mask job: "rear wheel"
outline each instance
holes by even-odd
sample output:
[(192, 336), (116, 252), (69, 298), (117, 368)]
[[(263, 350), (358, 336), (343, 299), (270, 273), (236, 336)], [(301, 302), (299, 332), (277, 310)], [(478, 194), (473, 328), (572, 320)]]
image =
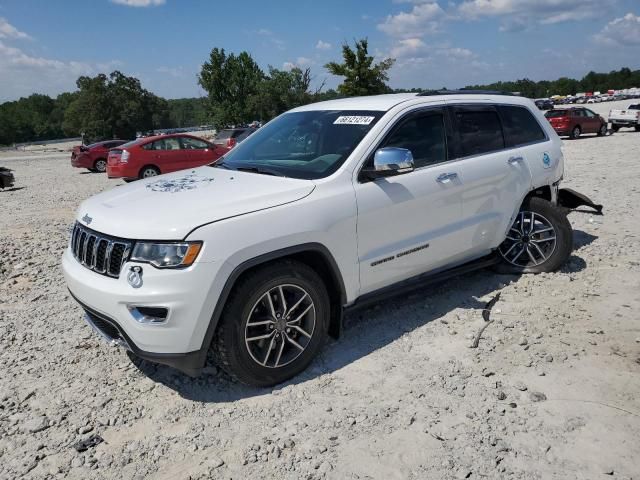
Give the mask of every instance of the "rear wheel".
[(106, 171), (107, 165), (107, 161), (104, 159), (97, 159), (94, 163), (94, 168), (93, 170), (100, 173), (104, 173)]
[(145, 166), (140, 170), (139, 177), (140, 179), (153, 177), (159, 175), (160, 173), (159, 169), (157, 167), (151, 166)]
[(578, 139), (581, 134), (581, 130), (580, 126), (575, 126), (572, 130), (570, 134), (570, 138), (573, 139)]
[(608, 130), (607, 125), (608, 124), (602, 124), (599, 130), (598, 131), (598, 136), (604, 136), (606, 135)]
[(564, 211), (556, 207), (548, 201), (537, 197), (532, 197), (524, 202), (517, 216), (504, 241), (498, 249), (503, 261), (498, 269), (506, 273), (533, 273), (552, 272), (561, 267), (570, 256), (573, 245), (573, 235), (572, 228)]
[(320, 350), (326, 338), (329, 324), (330, 302), (327, 290), (322, 280), (315, 271), (305, 264), (289, 260), (272, 263), (251, 273), (238, 282), (226, 304), (212, 345), (213, 353), (220, 367), (239, 381), (254, 386), (271, 386), (289, 379), (304, 370)]

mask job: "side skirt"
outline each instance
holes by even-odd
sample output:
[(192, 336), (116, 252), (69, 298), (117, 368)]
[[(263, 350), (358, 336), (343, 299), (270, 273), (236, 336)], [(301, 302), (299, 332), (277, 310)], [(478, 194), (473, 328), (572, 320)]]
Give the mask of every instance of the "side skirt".
[(434, 273), (429, 272), (366, 294), (357, 299), (353, 304), (344, 307), (344, 313), (349, 313), (397, 296), (403, 294), (409, 293), (421, 288), (426, 285), (441, 282), (450, 278), (488, 267), (496, 264), (500, 262), (500, 257), (496, 252), (481, 258), (447, 270)]

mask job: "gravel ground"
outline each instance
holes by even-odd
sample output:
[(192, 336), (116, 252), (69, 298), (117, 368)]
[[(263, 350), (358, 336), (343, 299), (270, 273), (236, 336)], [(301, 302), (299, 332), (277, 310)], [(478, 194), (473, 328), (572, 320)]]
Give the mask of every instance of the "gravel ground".
[[(59, 264), (77, 204), (85, 198), (120, 183), (69, 167), (68, 155), (7, 160), (16, 175), (16, 189), (0, 193), (0, 459), (0, 479), (35, 478), (174, 479), (178, 478), (383, 479), (466, 478), (549, 479), (640, 478), (640, 228), (638, 170), (640, 134), (625, 129), (615, 135), (566, 141), (567, 185), (605, 205), (605, 216), (574, 212), (569, 217), (575, 231), (575, 252), (560, 273), (516, 277), (480, 271), (349, 316), (342, 339), (330, 343), (306, 373), (275, 389), (253, 389), (233, 383), (211, 366), (202, 377), (193, 380), (167, 368), (142, 362), (132, 363), (123, 351), (106, 346), (83, 324), (81, 310), (67, 294)], [(483, 322), (481, 309), (498, 292), (502, 293), (477, 349), (469, 346)], [(97, 434), (105, 441), (79, 454), (72, 445)]]

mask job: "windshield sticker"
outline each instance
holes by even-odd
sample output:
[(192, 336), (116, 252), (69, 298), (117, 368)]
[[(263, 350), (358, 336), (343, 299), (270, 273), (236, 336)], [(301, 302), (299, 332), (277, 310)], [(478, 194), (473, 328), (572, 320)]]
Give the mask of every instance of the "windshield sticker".
[(182, 177), (171, 179), (158, 180), (147, 184), (146, 188), (155, 192), (174, 193), (197, 189), (201, 186), (207, 185), (214, 181), (214, 178), (206, 177), (195, 174), (189, 174)]
[(344, 125), (369, 125), (376, 118), (371, 116), (339, 116), (333, 123), (337, 125), (341, 124)]

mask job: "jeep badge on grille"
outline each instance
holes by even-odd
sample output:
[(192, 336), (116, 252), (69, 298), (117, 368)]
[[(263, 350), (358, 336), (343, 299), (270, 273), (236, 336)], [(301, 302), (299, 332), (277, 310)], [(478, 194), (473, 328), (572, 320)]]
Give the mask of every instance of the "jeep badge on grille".
[(86, 214), (82, 217), (82, 221), (86, 223), (88, 226), (92, 221), (92, 217), (91, 217), (87, 214)]

